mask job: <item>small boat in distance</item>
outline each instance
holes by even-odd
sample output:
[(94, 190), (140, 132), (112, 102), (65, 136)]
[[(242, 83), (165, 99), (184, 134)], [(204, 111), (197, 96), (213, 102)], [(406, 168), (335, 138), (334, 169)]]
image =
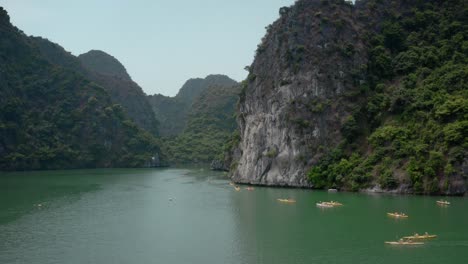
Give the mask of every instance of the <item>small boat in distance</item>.
[(335, 201), (331, 201), (329, 202), (325, 202), (323, 203), (329, 204), (333, 206), (342, 206), (344, 205), (340, 203)]
[(415, 233), (415, 234), (411, 236), (406, 236), (402, 238), (412, 240), (417, 240), (432, 239), (437, 237), (437, 235), (431, 235), (426, 232), (424, 235), (420, 235), (417, 233)]
[(395, 212), (396, 213), (387, 213), (388, 216), (396, 218), (408, 218), (408, 215), (407, 215), (403, 213), (399, 213)]
[(401, 240), (399, 241), (385, 241), (385, 244), (396, 245), (422, 245), (425, 243), (423, 242), (419, 242), (405, 241)]
[(440, 200), (436, 201), (437, 204), (442, 205), (451, 205), (449, 204), (451, 203), (446, 200)]
[(276, 199), (280, 202), (285, 203), (296, 203), (296, 200), (292, 199)]
[(327, 202), (318, 202), (320, 203), (316, 203), (316, 206), (320, 208), (331, 208), (335, 207)]
[(254, 187), (246, 187), (245, 189), (249, 191), (253, 191), (254, 189)]
[(236, 191), (240, 191), (242, 189), (240, 187), (236, 186), (234, 186), (234, 188)]

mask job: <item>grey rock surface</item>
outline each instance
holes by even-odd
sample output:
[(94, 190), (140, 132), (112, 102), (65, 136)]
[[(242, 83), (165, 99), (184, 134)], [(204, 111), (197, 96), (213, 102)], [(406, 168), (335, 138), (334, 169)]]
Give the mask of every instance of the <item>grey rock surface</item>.
[[(280, 19), (270, 26), (266, 35), (259, 46), (254, 62), (250, 67), (249, 81), (241, 98), (238, 111), (238, 121), (241, 137), (238, 151), (241, 153), (238, 158), (233, 159), (231, 175), (233, 181), (241, 183), (299, 187), (312, 187), (307, 178), (307, 170), (315, 164), (325, 151), (335, 148), (342, 139), (340, 128), (352, 111), (352, 105), (357, 101), (352, 95), (357, 89), (364, 73), (359, 70), (367, 63), (364, 45), (357, 36), (361, 26), (353, 21), (353, 9), (346, 6), (340, 6), (340, 19), (346, 22), (339, 27), (331, 23), (324, 24), (320, 16), (328, 15), (332, 16), (336, 11), (332, 6), (320, 6), (319, 1), (299, 1), (292, 8), (282, 9)], [(342, 48), (350, 43), (352, 39), (353, 53), (347, 55), (342, 53)]]

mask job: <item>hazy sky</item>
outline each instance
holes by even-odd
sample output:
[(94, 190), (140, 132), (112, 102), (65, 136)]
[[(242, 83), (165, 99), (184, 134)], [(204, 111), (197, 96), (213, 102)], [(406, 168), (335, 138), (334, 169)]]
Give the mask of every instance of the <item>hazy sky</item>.
[(278, 12), (280, 7), (293, 4), (295, 0), (177, 0), (12, 0), (0, 0), (0, 5), (9, 12), (12, 23), (29, 35), (41, 36), (59, 44), (72, 53), (78, 55), (92, 49), (102, 50), (112, 55), (124, 64), (132, 78), (141, 85), (147, 94), (160, 93), (173, 96), (187, 79), (195, 77), (204, 77), (209, 74), (216, 73), (225, 74), (239, 81), (245, 78), (246, 74), (244, 67), (251, 64), (256, 47), (265, 33), (265, 27), (279, 17)]

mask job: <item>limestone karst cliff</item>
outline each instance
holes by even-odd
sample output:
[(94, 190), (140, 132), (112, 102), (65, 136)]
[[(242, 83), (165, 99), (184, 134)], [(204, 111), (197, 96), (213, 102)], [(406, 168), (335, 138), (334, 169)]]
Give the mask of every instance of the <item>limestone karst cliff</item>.
[[(363, 25), (354, 22), (354, 11), (352, 6), (346, 5), (335, 7), (328, 5), (322, 5), (321, 1), (299, 1), (294, 7), (281, 9), (281, 18), (268, 28), (268, 32), (259, 46), (255, 60), (250, 67), (250, 76), (240, 103), (238, 117), (241, 137), (240, 148), (242, 152), (232, 179), (240, 182), (271, 185), (304, 186), (312, 186), (306, 177), (307, 169), (317, 162), (322, 154), (338, 145), (342, 138), (340, 128), (351, 113), (356, 99), (348, 95), (360, 90), (358, 84), (364, 77), (354, 71), (363, 67), (367, 62), (365, 47), (359, 35)], [(323, 22), (328, 17), (343, 21), (339, 28), (331, 22)], [(348, 56), (342, 53), (351, 44), (354, 52)]]
[(369, 189), (402, 192), (462, 194), (466, 192), (468, 168), (467, 154), (467, 89), (466, 26), (466, 1), (378, 1), (368, 0), (352, 2), (337, 0), (299, 0), (293, 6), (280, 8), (280, 18), (267, 28), (267, 33), (259, 45), (242, 93), (238, 109), (239, 142), (229, 155), (232, 179), (237, 182), (255, 184), (357, 190)]

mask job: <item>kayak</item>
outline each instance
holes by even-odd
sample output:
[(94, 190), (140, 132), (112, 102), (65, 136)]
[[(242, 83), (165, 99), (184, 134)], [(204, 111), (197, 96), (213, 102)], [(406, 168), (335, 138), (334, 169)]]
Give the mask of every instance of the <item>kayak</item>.
[(334, 206), (330, 204), (325, 202), (325, 203), (323, 202), (321, 203), (316, 203), (317, 207), (324, 208), (333, 208)]
[(438, 236), (436, 235), (418, 235), (416, 234), (412, 236), (406, 236), (402, 238), (407, 239), (414, 239), (412, 240), (419, 239), (430, 239), (435, 238)]
[(249, 191), (253, 191), (254, 189), (254, 187), (246, 187), (245, 189)]
[(325, 202), (323, 203), (328, 204), (334, 206), (342, 206), (344, 205), (338, 202), (332, 201), (330, 202)]
[(397, 241), (386, 241), (385, 244), (396, 245), (422, 245), (425, 243), (421, 242), (416, 242), (400, 241), (401, 242)]
[(297, 201), (293, 199), (276, 199), (280, 202), (285, 203), (294, 203)]
[(408, 218), (408, 215), (404, 214), (394, 213), (387, 213), (387, 215), (392, 217), (399, 218)]
[(240, 191), (242, 189), (240, 187), (236, 186), (233, 188), (237, 191)]
[(450, 202), (441, 200), (436, 202), (438, 203), (436, 204), (445, 205), (450, 205)]

